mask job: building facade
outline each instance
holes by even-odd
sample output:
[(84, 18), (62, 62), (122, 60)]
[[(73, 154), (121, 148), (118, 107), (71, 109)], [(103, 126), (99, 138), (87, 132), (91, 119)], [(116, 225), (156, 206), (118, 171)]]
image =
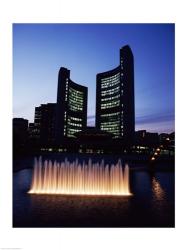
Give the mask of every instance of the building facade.
[(98, 130), (94, 127), (90, 127), (88, 126), (85, 131), (81, 131), (77, 133), (76, 134), (78, 145), (78, 152), (81, 153), (111, 153), (112, 151), (112, 146), (111, 148), (112, 143), (112, 139), (113, 135), (110, 133), (100, 130)]
[(63, 144), (67, 139), (71, 138), (75, 138), (74, 134), (85, 129), (87, 124), (87, 91), (88, 93), (87, 87), (78, 84), (74, 82), (70, 79), (70, 71), (66, 68), (61, 67), (59, 71), (58, 80), (57, 100), (56, 109), (56, 122), (55, 133), (56, 133), (55, 137), (58, 144)]
[(101, 130), (112, 133), (116, 139), (122, 139), (126, 144), (130, 144), (133, 142), (135, 129), (135, 115), (134, 92), (134, 61), (132, 52), (129, 46), (125, 46), (120, 49), (120, 65), (114, 69), (109, 71), (97, 74), (96, 81), (96, 127)]
[(55, 135), (55, 122), (56, 108), (56, 104), (54, 103), (50, 103), (46, 104), (41, 104), (39, 107), (35, 107), (35, 111), (34, 124), (33, 124), (29, 126), (30, 130), (30, 137), (31, 137), (37, 141), (42, 145), (50, 145), (54, 143)]

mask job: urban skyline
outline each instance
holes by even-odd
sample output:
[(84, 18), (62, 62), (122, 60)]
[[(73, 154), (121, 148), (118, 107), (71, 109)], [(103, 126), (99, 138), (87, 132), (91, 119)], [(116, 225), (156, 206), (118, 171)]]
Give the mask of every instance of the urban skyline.
[(110, 153), (115, 151), (118, 153), (139, 152), (143, 149), (147, 153), (162, 142), (173, 151), (174, 133), (166, 134), (166, 133), (158, 135), (158, 133), (149, 132), (145, 130), (139, 130), (135, 132), (134, 72), (134, 59), (133, 52), (128, 44), (119, 49), (119, 65), (114, 69), (107, 71), (98, 73), (96, 77), (97, 81), (96, 94), (96, 126), (87, 126), (87, 111), (88, 97), (87, 99), (88, 88), (83, 86), (71, 79), (71, 70), (64, 67), (60, 68), (58, 74), (57, 103), (52, 103), (42, 104), (35, 108), (35, 112), (34, 123), (28, 123), (28, 120), (21, 118), (13, 118), (14, 143), (15, 153), (20, 153), (16, 148), (25, 151), (35, 152), (48, 151), (90, 153)]
[[(13, 227), (175, 227), (175, 142), (174, 119), (174, 63), (172, 59), (174, 55), (172, 35), (166, 41), (168, 25), (148, 25), (151, 32), (149, 37), (144, 34), (143, 38), (144, 44), (139, 41), (135, 44), (130, 40), (113, 36), (117, 26), (120, 32), (126, 25), (69, 25), (52, 25), (51, 35), (47, 32), (50, 26), (40, 26), (42, 32), (37, 34), (37, 40), (28, 39), (31, 47), (24, 47), (21, 39), (19, 44), (20, 49), (14, 47), (16, 54), (14, 58), (15, 100), (17, 104), (13, 107), (17, 110), (19, 102), (28, 105), (20, 107), (20, 112), (28, 113), (30, 107), (35, 106), (34, 123), (19, 117), (13, 119)], [(163, 42), (152, 41), (152, 34), (155, 32)], [(56, 82), (52, 76), (50, 65), (55, 68)], [(112, 32), (113, 41), (107, 40), (108, 31)], [(129, 32), (135, 27), (139, 30), (138, 25), (129, 25)], [(65, 46), (58, 42), (66, 40), (70, 42)], [(41, 36), (44, 28), (48, 34), (46, 37)], [(33, 46), (39, 48), (44, 52), (32, 50)], [(59, 54), (60, 48), (68, 48), (64, 52)], [(65, 34), (61, 39), (57, 40), (58, 34)], [(135, 41), (137, 29), (132, 37)], [(73, 35), (72, 44), (68, 38)], [(20, 84), (18, 84), (16, 77), (20, 78)], [(62, 26), (68, 30), (62, 32)], [(56, 96), (53, 100), (53, 90)], [(96, 40), (91, 41), (94, 35)], [(97, 41), (101, 41), (102, 47)], [(94, 79), (90, 78), (94, 73)], [(170, 31), (170, 36), (174, 27)], [(164, 48), (158, 50), (160, 46)]]
[[(51, 41), (51, 38), (43, 44), (45, 48), (45, 55), (48, 59), (47, 53), (51, 55), (52, 51), (47, 49), (56, 47), (51, 42), (55, 40), (56, 33), (63, 35), (66, 29), (70, 28), (70, 32), (67, 33), (67, 36), (73, 38), (78, 31), (79, 36), (78, 38), (79, 42), (75, 41), (75, 49), (71, 43), (69, 57), (65, 57), (67, 63), (63, 63), (64, 59), (64, 55), (57, 57), (58, 48), (51, 59), (54, 63), (55, 55), (60, 66), (71, 68), (71, 78), (88, 88), (88, 125), (95, 125), (95, 108), (96, 78), (94, 83), (92, 78), (92, 84), (86, 80), (90, 74), (93, 75), (93, 70), (96, 74), (91, 77), (95, 77), (98, 72), (107, 71), (117, 66), (118, 55), (117, 54), (119, 46), (114, 53), (113, 47), (109, 53), (108, 49), (111, 47), (106, 44), (106, 51), (103, 52), (101, 49), (109, 31), (118, 32), (125, 30), (126, 34), (131, 33), (136, 28), (139, 32), (139, 36), (143, 29), (145, 34), (150, 35), (151, 28), (154, 38), (156, 34), (160, 34), (157, 40), (165, 38), (165, 44), (154, 44), (156, 52), (160, 45), (160, 55), (155, 56), (155, 51), (152, 51), (155, 62), (155, 67), (152, 71), (148, 70), (140, 72), (137, 45), (132, 43), (133, 51), (135, 55), (135, 86), (136, 130), (144, 129), (155, 132), (170, 132), (174, 131), (174, 44), (174, 25), (162, 25), (130, 25), (124, 24), (110, 25), (61, 25), (40, 25), (16, 24), (14, 27), (14, 117), (22, 117), (28, 119), (32, 123), (34, 116), (34, 107), (47, 103), (56, 102), (56, 95), (52, 94), (56, 91), (57, 81), (57, 77), (52, 77), (51, 73), (56, 67), (55, 63), (52, 65), (50, 61), (44, 63), (44, 55), (38, 51), (37, 55), (40, 63), (43, 62), (45, 66), (48, 64), (49, 68), (38, 68), (36, 63), (33, 69), (30, 65), (30, 78), (28, 78), (28, 64), (27, 60), (25, 67), (20, 67), (24, 62), (24, 58), (29, 54), (28, 47), (33, 48), (32, 52), (34, 53), (34, 48), (40, 48), (42, 40), (41, 36), (45, 37), (47, 31), (54, 33), (54, 37)], [(88, 44), (84, 50), (80, 45), (80, 41), (85, 37), (85, 45), (88, 38), (89, 41), (94, 35), (94, 41), (100, 40), (102, 45), (97, 51), (96, 49), (100, 44), (96, 43), (93, 48), (93, 43), (91, 43), (92, 53), (90, 52)], [(150, 51), (150, 43), (142, 45), (140, 42), (139, 47), (139, 53), (144, 51), (144, 59), (141, 64), (147, 64), (146, 59)], [(87, 56), (93, 59), (93, 65), (97, 62), (97, 73), (95, 68), (90, 68), (90, 58), (88, 61), (88, 65), (85, 69), (86, 62), (83, 61), (85, 55), (85, 51), (87, 51)], [(149, 85), (139, 83), (144, 80), (147, 76), (151, 80)], [(104, 55), (107, 51), (107, 58), (109, 58), (108, 53), (112, 55), (113, 60), (106, 62)], [(97, 36), (100, 31), (104, 31), (102, 39)], [(61, 37), (61, 41), (66, 40), (65, 47), (67, 49), (67, 37)], [(27, 35), (34, 37), (28, 44)], [(162, 79), (161, 83), (154, 85), (158, 78)], [(123, 38), (117, 37), (118, 44), (122, 42)], [(90, 28), (90, 37), (84, 32)], [(82, 51), (74, 53), (76, 48), (82, 48)], [(161, 72), (164, 71), (163, 75), (156, 75), (155, 72)], [(101, 64), (98, 54), (104, 58)], [(24, 87), (23, 82), (27, 74), (27, 80)], [(44, 75), (48, 76), (49, 80), (43, 80)], [(40, 83), (35, 90), (36, 86), (36, 78)], [(36, 58), (31, 58), (31, 65)], [(168, 48), (163, 55), (165, 46)], [(93, 51), (98, 53), (93, 57)], [(124, 42), (120, 47), (128, 43)], [(29, 92), (23, 92), (28, 88)], [(166, 84), (163, 84), (164, 77)], [(106, 67), (102, 67), (105, 62)], [(22, 43), (18, 46), (17, 42)], [(148, 41), (151, 39), (147, 36)], [(38, 39), (35, 35), (39, 35)], [(26, 55), (22, 55), (24, 51)], [(115, 61), (115, 65), (111, 63)], [(33, 84), (29, 84), (32, 80)], [(147, 46), (147, 51), (144, 50)], [(149, 62), (152, 66), (152, 61)]]
[[(35, 108), (35, 114), (34, 123), (29, 123), (28, 130), (28, 136), (23, 140), (23, 144), (28, 140), (34, 148), (39, 147), (43, 150), (47, 148), (53, 149), (83, 152), (84, 149), (87, 152), (106, 152), (114, 146), (120, 151), (124, 151), (135, 143), (135, 133), (134, 94), (134, 61), (133, 52), (128, 44), (119, 49), (119, 66), (112, 70), (97, 74), (96, 103), (96, 123), (95, 127), (87, 126), (87, 121), (88, 97), (87, 99), (88, 88), (83, 86), (71, 79), (71, 70), (63, 67), (59, 69), (58, 77), (57, 98), (57, 103), (42, 104)], [(13, 120), (16, 141), (18, 141), (25, 127), (26, 121), (28, 125), (28, 120), (18, 119)], [(90, 142), (97, 141), (97, 146), (90, 146)]]

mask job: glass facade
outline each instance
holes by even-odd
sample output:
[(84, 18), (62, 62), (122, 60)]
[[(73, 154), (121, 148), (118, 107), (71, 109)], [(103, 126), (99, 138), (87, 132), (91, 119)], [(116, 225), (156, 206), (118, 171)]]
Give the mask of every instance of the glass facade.
[(82, 131), (83, 124), (82, 123), (82, 119), (80, 118), (74, 117), (70, 115), (69, 114), (67, 121), (67, 136), (70, 137), (74, 137), (74, 133), (81, 131)]
[(102, 130), (113, 134), (113, 138), (125, 138), (129, 141), (132, 141), (134, 130), (134, 116), (135, 118), (134, 109), (134, 68), (133, 55), (131, 50), (129, 46), (125, 46), (120, 49), (119, 66), (109, 71), (97, 74), (96, 104), (96, 124), (97, 128)]
[(69, 109), (73, 111), (83, 111), (83, 101), (84, 95), (83, 97), (83, 92), (76, 90), (71, 87), (69, 89), (69, 102), (68, 100)]
[[(109, 71), (97, 74), (96, 93), (96, 129), (105, 132), (109, 132), (112, 138), (126, 138), (126, 141), (132, 141), (134, 133), (135, 122), (134, 101), (134, 64), (132, 51), (128, 45), (120, 48), (119, 66)], [(87, 121), (87, 88), (74, 82), (70, 78), (70, 70), (62, 67), (59, 72), (58, 82), (57, 101), (56, 124), (56, 141), (61, 143), (64, 139), (64, 137), (76, 137), (75, 133), (86, 130)]]
[(65, 120), (64, 131), (64, 135), (68, 137), (75, 137), (75, 135), (74, 134), (80, 131), (84, 128), (84, 120), (83, 115), (84, 117), (84, 112), (85, 106), (84, 108), (85, 98), (85, 92), (80, 88), (81, 86), (76, 84), (70, 80), (69, 81), (69, 88), (67, 88), (67, 113), (66, 111), (64, 115), (65, 115), (64, 120)]
[(55, 120), (56, 104), (54, 103), (49, 103), (47, 104), (42, 104), (38, 107), (35, 108), (35, 113), (34, 122), (32, 130), (32, 135), (34, 138), (38, 138), (43, 143), (49, 143), (54, 141), (55, 125)]
[(73, 138), (75, 133), (79, 132), (86, 128), (87, 120), (87, 88), (74, 82), (70, 78), (70, 71), (65, 68), (61, 68), (59, 72), (58, 88), (57, 99), (57, 116), (56, 129), (57, 133), (56, 136), (58, 141), (58, 137), (61, 143), (65, 137)]
[[(109, 76), (105, 76), (100, 78), (100, 91), (101, 95), (100, 100), (100, 108), (101, 112), (100, 119), (100, 129), (107, 132), (114, 134), (114, 138), (116, 138), (120, 137), (121, 133), (121, 129), (120, 124), (121, 126), (120, 113), (120, 95), (121, 97), (120, 90), (120, 72), (118, 72), (114, 74)], [(116, 111), (118, 112), (113, 112)]]

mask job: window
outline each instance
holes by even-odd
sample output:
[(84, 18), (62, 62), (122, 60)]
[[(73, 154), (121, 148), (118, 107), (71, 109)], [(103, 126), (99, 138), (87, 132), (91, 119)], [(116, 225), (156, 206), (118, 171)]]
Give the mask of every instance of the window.
[(72, 88), (70, 88), (69, 91), (69, 101), (68, 105), (70, 109), (70, 110), (75, 111), (83, 111), (83, 92), (76, 90)]

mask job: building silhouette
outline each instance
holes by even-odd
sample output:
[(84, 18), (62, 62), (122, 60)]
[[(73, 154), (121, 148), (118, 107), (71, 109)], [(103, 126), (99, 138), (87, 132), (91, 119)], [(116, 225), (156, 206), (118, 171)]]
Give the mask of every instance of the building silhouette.
[(29, 123), (28, 127), (29, 137), (30, 138), (34, 138), (35, 136), (35, 127), (34, 122), (30, 122), (32, 123)]
[(134, 64), (133, 53), (128, 45), (120, 48), (120, 61), (119, 66), (109, 71), (97, 74), (96, 79), (96, 127), (91, 127), (87, 126), (87, 102), (88, 88), (74, 82), (70, 78), (70, 72), (67, 68), (61, 67), (58, 76), (57, 103), (52, 103), (42, 104), (35, 108), (34, 122), (28, 124), (28, 120), (21, 118), (13, 118), (13, 151), (14, 157), (22, 155), (37, 154), (42, 152), (40, 151), (49, 152), (97, 153), (100, 154), (104, 153), (115, 154), (127, 153), (150, 155), (160, 144), (162, 154), (174, 155), (175, 145), (175, 133), (168, 134), (164, 133), (160, 134), (147, 132), (146, 130), (135, 131), (135, 114), (134, 91)]
[(89, 126), (83, 131), (77, 132), (75, 135), (77, 139), (78, 144), (77, 147), (79, 153), (102, 153), (107, 152), (111, 154), (113, 146), (112, 148), (113, 143), (112, 138), (113, 138), (113, 134), (110, 133), (105, 131), (99, 130), (95, 127), (89, 127)]
[(86, 129), (87, 121), (87, 91), (88, 93), (87, 87), (78, 84), (74, 82), (70, 79), (70, 72), (67, 68), (61, 67), (59, 71), (58, 80), (57, 98), (56, 111), (55, 137), (55, 142), (59, 145), (66, 143), (68, 139), (75, 138), (74, 134), (78, 132)]
[(13, 154), (21, 154), (19, 153), (24, 152), (26, 146), (28, 142), (28, 120), (23, 118), (13, 118)]
[(109, 132), (113, 134), (115, 139), (123, 141), (127, 145), (132, 144), (134, 138), (135, 126), (134, 88), (134, 61), (132, 52), (130, 46), (125, 46), (120, 49), (120, 63), (118, 67), (109, 71), (97, 74), (96, 81), (97, 81), (96, 90), (96, 125), (97, 129), (104, 131)]
[(37, 143), (43, 146), (46, 145), (52, 145), (54, 144), (55, 132), (55, 123), (56, 107), (56, 103), (49, 103), (45, 104), (41, 104), (39, 107), (35, 107), (35, 111), (34, 124), (30, 124), (29, 126), (30, 132), (30, 136), (34, 138), (34, 139), (39, 142)]
[(17, 139), (21, 141), (25, 141), (26, 138), (28, 134), (28, 120), (23, 118), (13, 118), (13, 133), (16, 138)]
[(158, 146), (159, 144), (159, 137), (158, 133), (154, 133), (148, 132), (145, 130), (140, 130), (135, 132), (135, 140), (134, 145), (137, 146), (145, 146), (149, 147)]
[(98, 153), (109, 152), (124, 152), (134, 143), (135, 123), (134, 92), (134, 61), (132, 52), (129, 46), (125, 46), (120, 49), (120, 61), (119, 66), (109, 71), (97, 74), (96, 79), (96, 127), (87, 127), (87, 104), (88, 88), (72, 81), (70, 77), (70, 72), (67, 68), (61, 67), (58, 74), (57, 103), (52, 103), (42, 104), (35, 108), (34, 124), (30, 122), (28, 132), (31, 149), (42, 150), (56, 150), (60, 152), (94, 152)]

